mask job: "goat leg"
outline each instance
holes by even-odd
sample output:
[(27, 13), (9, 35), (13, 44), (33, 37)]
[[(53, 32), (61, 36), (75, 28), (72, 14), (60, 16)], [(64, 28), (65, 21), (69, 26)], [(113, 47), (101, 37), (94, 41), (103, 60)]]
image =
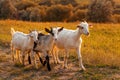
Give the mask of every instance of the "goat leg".
[(46, 59), (43, 64), (44, 67), (47, 62)]
[(42, 65), (45, 66), (41, 57), (39, 57), (39, 59)]
[(31, 57), (30, 52), (32, 51), (28, 51), (28, 60), (30, 65), (31, 63), (31, 58), (30, 55)]
[(44, 62), (43, 61), (38, 52), (35, 53), (37, 54), (42, 65), (45, 66)]
[(29, 55), (28, 58), (29, 64), (31, 64), (31, 59)]
[(49, 61), (49, 56), (47, 54), (46, 59), (47, 67), (48, 71), (51, 71), (51, 69)]

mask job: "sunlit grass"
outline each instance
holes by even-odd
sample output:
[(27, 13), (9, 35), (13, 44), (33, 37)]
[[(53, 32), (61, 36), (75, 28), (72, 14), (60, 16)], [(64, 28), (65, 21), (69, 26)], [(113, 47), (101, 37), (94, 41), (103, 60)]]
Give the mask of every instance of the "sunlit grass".
[[(81, 51), (83, 59), (83, 63), (87, 65), (91, 65), (95, 66), (99, 65), (100, 66), (104, 66), (119, 67), (120, 65), (120, 24), (97, 24), (93, 23), (92, 25), (95, 27), (91, 28), (90, 29), (90, 36), (88, 37), (84, 35), (82, 35), (83, 40), (82, 47), (82, 51)], [(0, 21), (0, 44), (6, 43), (10, 43), (11, 38), (10, 29), (12, 27), (16, 30), (21, 31), (27, 33), (30, 31), (28, 30), (33, 30), (35, 29), (41, 31), (39, 30), (44, 30), (45, 27), (52, 27), (59, 26), (64, 27), (70, 29), (75, 29), (77, 24), (80, 22), (69, 23), (53, 22), (46, 22), (42, 23), (34, 22), (14, 21), (10, 20), (6, 20), (4, 21)], [(76, 56), (71, 58), (76, 58), (77, 60), (77, 54), (74, 52), (70, 53), (71, 56)]]
[(100, 64), (98, 65), (105, 65), (116, 66), (120, 66), (120, 58), (119, 60), (120, 54), (120, 24), (94, 24), (94, 28), (91, 31), (91, 36), (87, 38), (84, 37), (84, 40), (82, 49), (83, 57), (84, 61), (88, 64), (96, 65)]

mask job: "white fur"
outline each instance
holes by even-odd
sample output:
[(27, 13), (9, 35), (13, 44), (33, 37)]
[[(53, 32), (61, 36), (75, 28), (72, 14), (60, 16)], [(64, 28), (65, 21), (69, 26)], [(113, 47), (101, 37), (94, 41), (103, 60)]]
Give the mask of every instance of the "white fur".
[[(48, 53), (53, 49), (54, 41), (57, 40), (57, 36), (59, 33), (59, 31), (57, 31), (61, 28), (52, 28), (54, 29), (50, 28), (53, 30), (52, 34), (53, 32), (54, 36), (51, 34), (50, 33), (46, 35), (42, 36), (38, 36), (39, 38), (39, 40), (37, 42), (37, 46), (33, 49), (34, 51), (43, 53), (44, 57), (45, 57), (50, 54)], [(37, 68), (36, 59), (34, 59), (34, 63), (36, 66)], [(38, 55), (39, 57), (39, 54)]]
[[(33, 48), (34, 42), (35, 41), (37, 41), (38, 34), (37, 31), (33, 31), (28, 34), (26, 34), (22, 32), (16, 31), (12, 28), (11, 29), (12, 38), (11, 43), (11, 49), (13, 56), (13, 61), (14, 59), (14, 50), (20, 50), (22, 55), (22, 62), (24, 66), (24, 60), (26, 50), (27, 51), (31, 52)], [(20, 58), (19, 57), (19, 59), (20, 59)]]
[[(56, 42), (56, 47), (60, 49), (64, 49), (66, 54), (65, 53), (64, 66), (65, 67), (67, 68), (67, 63), (68, 53), (70, 52), (67, 52), (71, 49), (75, 49), (78, 55), (79, 63), (82, 69), (85, 70), (85, 67), (83, 66), (81, 52), (81, 46), (82, 40), (81, 36), (82, 34), (89, 35), (88, 23), (87, 22), (83, 22), (79, 24), (78, 23), (78, 28), (75, 30), (64, 29), (58, 34)], [(56, 57), (59, 63), (58, 54), (58, 52), (56, 56)]]

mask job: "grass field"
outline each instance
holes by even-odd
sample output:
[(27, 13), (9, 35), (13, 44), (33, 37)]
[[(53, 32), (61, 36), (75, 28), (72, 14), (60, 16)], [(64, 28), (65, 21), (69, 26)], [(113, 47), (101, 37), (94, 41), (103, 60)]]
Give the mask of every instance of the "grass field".
[[(68, 60), (69, 64), (70, 67), (71, 65), (71, 69), (65, 70), (67, 69), (60, 69), (60, 65), (59, 64), (57, 65), (52, 64), (53, 70), (52, 72), (49, 72), (41, 66), (39, 70), (37, 71), (31, 68), (31, 66), (24, 67), (15, 66), (10, 59), (10, 53), (9, 44), (11, 39), (10, 28), (12, 27), (16, 30), (21, 31), (27, 33), (29, 32), (29, 29), (43, 30), (45, 27), (60, 26), (71, 29), (75, 29), (77, 24), (79, 24), (79, 22), (70, 23), (52, 22), (39, 23), (35, 22), (28, 22), (18, 21), (8, 20), (2, 21), (1, 19), (0, 24), (0, 68), (0, 80), (2, 79), (4, 80), (9, 79), (7, 80), (16, 79), (33, 79), (37, 80), (39, 79), (41, 80), (46, 79), (51, 80), (49, 79), (56, 80), (63, 80), (67, 79), (71, 80), (75, 79), (76, 80), (120, 80), (120, 24), (111, 24), (105, 23), (107, 24), (92, 23), (93, 27), (94, 28), (90, 28), (90, 36), (88, 37), (84, 35), (82, 35), (83, 40), (82, 47), (82, 52), (83, 62), (87, 70), (86, 72), (79, 72), (78, 70), (78, 66), (77, 55), (74, 51), (70, 52), (70, 55)], [(61, 54), (61, 61), (63, 58), (63, 54)], [(27, 74), (29, 75), (24, 75)]]

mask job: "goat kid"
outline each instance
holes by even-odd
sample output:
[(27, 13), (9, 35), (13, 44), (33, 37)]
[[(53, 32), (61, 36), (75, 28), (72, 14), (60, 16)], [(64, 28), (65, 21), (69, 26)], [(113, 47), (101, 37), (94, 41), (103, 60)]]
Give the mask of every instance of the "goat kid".
[(26, 54), (24, 53), (28, 51), (29, 53), (28, 54), (30, 57), (30, 52), (32, 52), (34, 44), (34, 41), (35, 43), (38, 39), (37, 40), (38, 34), (38, 32), (36, 31), (32, 31), (28, 34), (26, 34), (22, 32), (16, 31), (12, 28), (11, 29), (12, 38), (11, 43), (11, 51), (13, 59), (14, 61), (14, 51), (16, 50), (20, 50), (22, 55), (22, 61), (23, 65), (25, 65), (24, 60)]
[[(38, 34), (39, 35), (38, 38), (37, 44), (36, 42), (34, 45), (33, 51), (34, 51), (38, 54), (38, 52), (43, 53), (44, 57), (45, 57), (45, 61), (43, 62), (39, 55), (38, 55), (41, 63), (45, 66), (46, 62), (47, 63), (47, 67), (49, 71), (51, 70), (50, 65), (50, 63), (49, 60), (50, 62), (49, 57), (49, 53), (52, 49), (54, 44), (54, 40), (55, 42), (57, 40), (57, 36), (59, 33), (59, 32), (63, 30), (63, 26), (62, 28), (51, 28), (51, 30), (50, 30), (46, 28), (45, 27), (45, 31), (49, 33), (48, 35)], [(36, 65), (36, 60), (34, 60), (34, 61)]]

